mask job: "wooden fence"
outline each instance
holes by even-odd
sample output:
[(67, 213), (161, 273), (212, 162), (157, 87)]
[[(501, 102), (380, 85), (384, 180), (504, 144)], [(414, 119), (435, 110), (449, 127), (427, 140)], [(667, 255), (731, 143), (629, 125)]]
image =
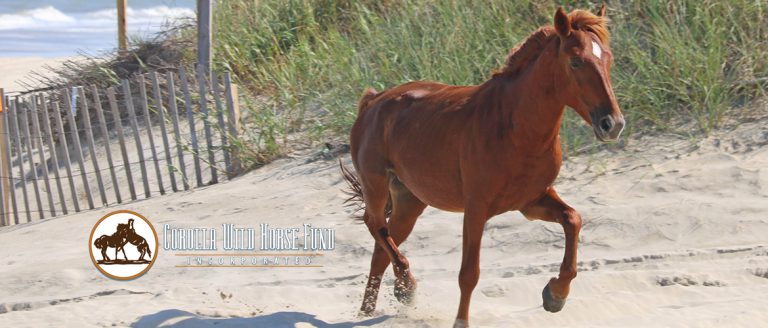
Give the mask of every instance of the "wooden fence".
[(232, 83), (229, 73), (205, 75), (203, 71), (192, 74), (181, 69), (160, 74), (154, 72), (121, 82), (119, 86), (102, 90), (94, 86), (69, 88), (62, 90), (11, 97), (1, 95), (0, 114), (0, 226), (18, 224), (127, 202), (216, 183), (242, 172), (235, 147), (230, 146), (239, 138), (239, 112), (236, 85)]

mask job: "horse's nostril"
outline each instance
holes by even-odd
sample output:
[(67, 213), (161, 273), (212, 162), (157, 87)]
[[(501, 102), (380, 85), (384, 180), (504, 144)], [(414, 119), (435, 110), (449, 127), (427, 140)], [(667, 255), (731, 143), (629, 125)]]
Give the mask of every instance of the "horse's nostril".
[(611, 117), (609, 116), (602, 118), (600, 122), (600, 127), (604, 132), (608, 132), (611, 131), (612, 127), (613, 127), (614, 123)]

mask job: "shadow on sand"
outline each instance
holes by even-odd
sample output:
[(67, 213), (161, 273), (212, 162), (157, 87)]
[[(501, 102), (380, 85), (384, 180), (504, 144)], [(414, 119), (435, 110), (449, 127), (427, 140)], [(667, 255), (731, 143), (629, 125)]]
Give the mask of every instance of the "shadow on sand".
[[(157, 327), (161, 325), (164, 327), (189, 327), (193, 328), (212, 327), (259, 327), (282, 328), (294, 328), (299, 323), (307, 323), (319, 328), (341, 328), (366, 327), (381, 323), (392, 317), (387, 315), (355, 322), (328, 323), (322, 320), (315, 318), (315, 315), (299, 312), (280, 312), (247, 318), (216, 318), (201, 316), (185, 311), (174, 309), (168, 309), (153, 314), (145, 315), (131, 325), (132, 328), (144, 328)], [(171, 320), (173, 324), (164, 324)]]

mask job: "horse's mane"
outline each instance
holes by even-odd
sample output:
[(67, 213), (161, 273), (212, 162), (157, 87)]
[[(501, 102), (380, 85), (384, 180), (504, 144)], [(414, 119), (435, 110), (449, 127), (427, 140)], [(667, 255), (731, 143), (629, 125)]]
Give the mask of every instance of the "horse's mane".
[[(558, 35), (553, 26), (549, 25), (538, 29), (511, 50), (502, 69), (494, 74), (510, 77), (516, 75), (532, 61), (536, 59), (550, 40)], [(571, 24), (572, 29), (591, 32), (595, 34), (604, 45), (608, 47), (609, 41), (609, 33), (607, 27), (607, 18), (595, 15), (590, 12), (582, 10), (575, 10), (568, 14)]]

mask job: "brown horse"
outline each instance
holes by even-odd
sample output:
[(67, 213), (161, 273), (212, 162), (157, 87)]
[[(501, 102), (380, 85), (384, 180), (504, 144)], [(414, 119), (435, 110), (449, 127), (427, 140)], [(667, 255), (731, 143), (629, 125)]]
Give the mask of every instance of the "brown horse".
[(151, 261), (152, 254), (147, 242), (145, 238), (136, 233), (134, 226), (134, 219), (129, 219), (128, 224), (122, 232), (125, 238), (125, 243), (130, 243), (136, 247), (140, 254), (138, 261), (144, 260), (145, 255), (149, 255)]
[(101, 250), (102, 259), (105, 263), (111, 261), (106, 252), (109, 247), (114, 247), (116, 251), (115, 258), (116, 262), (120, 251), (122, 250), (125, 259), (127, 260), (127, 256), (124, 251), (125, 239), (122, 235), (116, 233), (112, 235), (103, 235), (97, 238), (94, 242), (95, 247)]
[(351, 157), (359, 178), (342, 167), (343, 173), (366, 208), (363, 217), (375, 241), (369, 278), (361, 309), (361, 314), (370, 315), (374, 310), (383, 272), (391, 262), (396, 276), (395, 295), (400, 302), (410, 303), (416, 287), (408, 261), (397, 248), (411, 232), (417, 218), (427, 205), (448, 211), (464, 213), (462, 262), (459, 277), (461, 295), (455, 327), (467, 327), (471, 294), (479, 279), (479, 255), (484, 225), (489, 218), (508, 211), (520, 210), (526, 218), (559, 223), (565, 231), (565, 253), (558, 277), (551, 279), (543, 290), (543, 308), (553, 313), (561, 310), (569, 293), (570, 282), (577, 275), (576, 260), (578, 236), (581, 226), (580, 215), (559, 198), (552, 185), (558, 174), (562, 161), (559, 131), (565, 106), (572, 107), (591, 127), (600, 141), (616, 141), (624, 126), (624, 119), (615, 98), (610, 79), (611, 54), (603, 6), (597, 15), (579, 9), (567, 14), (560, 7), (554, 15), (554, 26), (541, 27), (511, 52), (502, 70), (494, 73), (491, 79), (477, 86), (454, 86), (425, 81), (407, 83), (379, 93), (370, 89), (365, 92), (360, 102), (356, 121), (351, 131)]

